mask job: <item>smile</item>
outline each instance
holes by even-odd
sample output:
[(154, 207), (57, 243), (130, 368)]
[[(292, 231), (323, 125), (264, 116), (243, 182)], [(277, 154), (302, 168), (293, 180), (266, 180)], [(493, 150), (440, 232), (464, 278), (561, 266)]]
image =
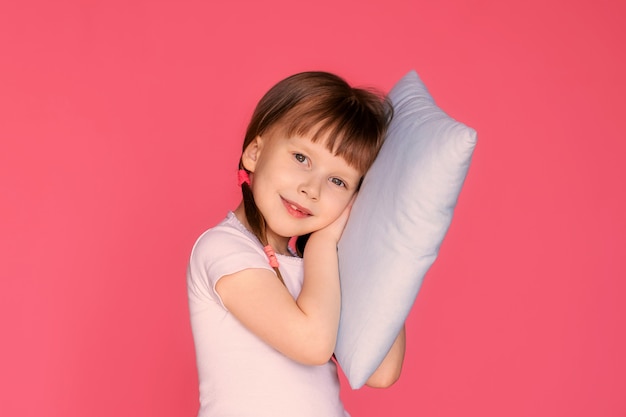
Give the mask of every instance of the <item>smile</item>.
[(297, 218), (303, 218), (313, 215), (310, 211), (303, 207), (297, 204), (282, 198), (283, 205), (284, 205), (290, 215)]

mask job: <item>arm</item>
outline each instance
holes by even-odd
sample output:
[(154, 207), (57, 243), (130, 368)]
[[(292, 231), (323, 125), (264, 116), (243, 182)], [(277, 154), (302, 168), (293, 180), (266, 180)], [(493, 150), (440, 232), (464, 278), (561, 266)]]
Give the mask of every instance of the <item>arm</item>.
[(406, 340), (405, 327), (404, 325), (394, 342), (390, 350), (382, 362), (374, 373), (366, 382), (367, 386), (375, 388), (387, 388), (394, 384), (400, 376), (405, 352)]
[(221, 278), (216, 285), (216, 289), (226, 307), (241, 323), (271, 346), (292, 359), (308, 365), (318, 365), (328, 362), (334, 350), (336, 341), (340, 309), (340, 294), (337, 252), (336, 246), (347, 217), (348, 209), (336, 222), (325, 228), (312, 234), (306, 246), (304, 257), (304, 282), (299, 297), (295, 301), (282, 283), (278, 280), (272, 271), (263, 269), (247, 269)]

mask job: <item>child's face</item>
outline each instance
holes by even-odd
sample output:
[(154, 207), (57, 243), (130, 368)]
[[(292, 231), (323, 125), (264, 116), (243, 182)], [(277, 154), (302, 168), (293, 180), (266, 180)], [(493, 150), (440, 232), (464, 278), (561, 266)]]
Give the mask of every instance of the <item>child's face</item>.
[(290, 237), (303, 235), (323, 228), (336, 220), (347, 206), (357, 189), (362, 173), (349, 165), (343, 158), (333, 155), (326, 147), (325, 141), (321, 139), (315, 143), (306, 137), (287, 137), (277, 132), (258, 137), (245, 149), (242, 159), (245, 168), (252, 172), (251, 184), (256, 204), (266, 220), (268, 236), (271, 244), (277, 245), (276, 250), (282, 247)]

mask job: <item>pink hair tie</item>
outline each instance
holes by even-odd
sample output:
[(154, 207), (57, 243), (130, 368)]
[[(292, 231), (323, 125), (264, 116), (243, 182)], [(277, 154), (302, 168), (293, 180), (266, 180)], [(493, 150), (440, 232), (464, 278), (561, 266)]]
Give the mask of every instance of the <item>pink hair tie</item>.
[(243, 169), (239, 169), (238, 174), (238, 185), (241, 186), (242, 186), (243, 183), (250, 185), (250, 180), (249, 175), (247, 171)]
[(277, 268), (279, 265), (276, 255), (273, 249), (270, 245), (268, 245), (263, 248), (269, 260), (269, 263), (272, 268)]

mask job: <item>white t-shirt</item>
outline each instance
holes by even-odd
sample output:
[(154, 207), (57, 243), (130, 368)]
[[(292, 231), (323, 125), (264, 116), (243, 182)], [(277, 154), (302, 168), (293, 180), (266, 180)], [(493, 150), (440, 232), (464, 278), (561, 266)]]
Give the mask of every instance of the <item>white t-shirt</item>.
[[(308, 366), (293, 361), (265, 343), (241, 324), (225, 307), (215, 289), (216, 283), (222, 277), (248, 268), (259, 268), (272, 269), (258, 239), (240, 223), (231, 211), (220, 224), (201, 235), (193, 248), (187, 274), (188, 294), (192, 329), (195, 343), (200, 388), (200, 404), (199, 417), (348, 417), (339, 398), (339, 384), (335, 362), (330, 361), (323, 366)], [(302, 258), (278, 255), (281, 273), (289, 291), (295, 299), (301, 290), (303, 278)]]

